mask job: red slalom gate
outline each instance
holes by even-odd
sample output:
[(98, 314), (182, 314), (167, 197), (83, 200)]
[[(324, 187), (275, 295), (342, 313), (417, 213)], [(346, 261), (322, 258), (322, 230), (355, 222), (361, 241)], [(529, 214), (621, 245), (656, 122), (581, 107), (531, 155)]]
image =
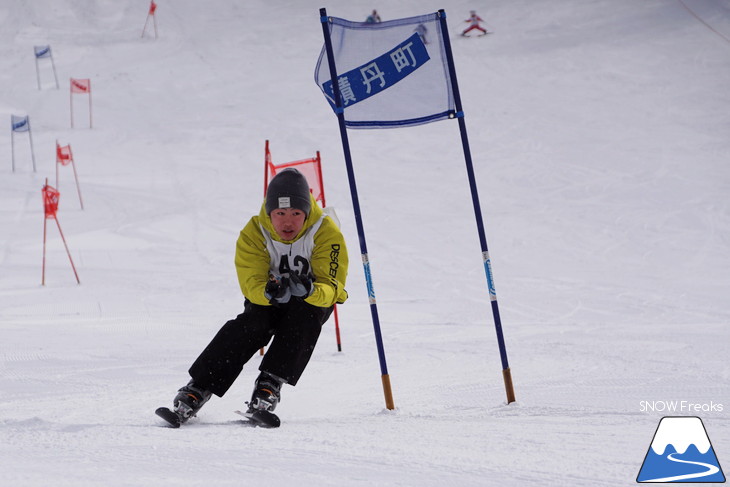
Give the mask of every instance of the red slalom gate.
[(56, 142), (56, 188), (59, 188), (59, 165), (64, 166), (71, 165), (73, 170), (78, 195), (81, 209), (84, 209), (75, 163), (70, 145), (60, 146), (57, 140)]
[(78, 284), (81, 284), (73, 262), (59, 222), (57, 217), (58, 207), (60, 196), (60, 192), (54, 188), (48, 185), (47, 178), (46, 182), (42, 189), (42, 193), (44, 208), (44, 215), (43, 252), (42, 286), (45, 284), (46, 250), (47, 228), (47, 221), (51, 219), (55, 220), (70, 262), (74, 274)]

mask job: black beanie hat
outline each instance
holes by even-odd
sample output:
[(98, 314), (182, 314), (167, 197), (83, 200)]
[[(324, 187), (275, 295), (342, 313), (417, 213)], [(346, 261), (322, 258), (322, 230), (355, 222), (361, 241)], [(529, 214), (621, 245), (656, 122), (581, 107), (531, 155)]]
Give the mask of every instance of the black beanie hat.
[(303, 211), (308, 215), (311, 208), (310, 192), (309, 185), (305, 177), (297, 169), (291, 168), (287, 168), (274, 176), (268, 185), (265, 206), (267, 215), (277, 208), (295, 208)]

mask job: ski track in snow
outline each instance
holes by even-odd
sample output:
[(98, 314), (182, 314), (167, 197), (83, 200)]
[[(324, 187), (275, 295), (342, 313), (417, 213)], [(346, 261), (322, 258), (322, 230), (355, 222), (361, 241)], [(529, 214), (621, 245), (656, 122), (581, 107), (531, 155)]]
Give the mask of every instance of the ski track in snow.
[[(730, 367), (727, 362), (730, 279), (729, 90), (730, 3), (726, 0), (671, 1), (561, 0), (543, 6), (527, 0), (499, 0), (480, 7), (466, 1), (407, 0), (377, 9), (385, 20), (446, 9), (517, 402), (506, 406), (499, 358), (457, 124), (446, 121), (410, 129), (349, 132), (351, 146), (396, 411), (386, 410), (337, 121), (311, 78), (322, 43), (319, 2), (157, 2), (160, 39), (140, 38), (148, 1), (7, 0), (0, 11), (0, 112), (30, 115), (38, 173), (32, 172), (28, 139), (16, 133), (16, 173), (11, 172), (9, 133), (0, 143), (0, 303), (0, 484), (20, 487), (265, 485), (274, 486), (498, 486), (633, 485), (661, 415), (677, 412), (640, 411), (641, 400), (723, 404), (724, 411), (686, 412), (702, 417), (719, 458), (730, 453)], [(270, 139), (275, 164), (301, 159), (321, 150), (328, 205), (336, 207), (350, 250), (349, 301), (339, 308), (343, 352), (337, 353), (333, 320), (326, 324), (309, 367), (296, 388), (286, 387), (278, 410), (283, 426), (275, 430), (244, 428), (234, 413), (248, 400), (260, 357), (254, 357), (228, 395), (211, 400), (196, 419), (174, 431), (153, 414), (187, 381), (186, 369), (221, 325), (243, 309), (232, 261), (236, 235), (262, 202), (264, 141)], [(82, 283), (77, 286), (55, 225), (49, 225), (45, 287), (40, 287), (43, 213), (40, 190), (46, 177), (55, 184), (54, 141), (72, 146), (85, 206), (81, 211), (70, 168), (61, 168), (59, 218)], [(68, 77), (92, 79), (94, 129), (85, 129), (84, 98), (75, 99), (78, 129), (69, 129)], [(49, 66), (40, 64), (43, 89), (38, 91), (32, 46), (51, 44), (61, 89), (56, 91)], [(326, 5), (329, 15), (364, 20), (374, 5), (356, 0)], [(474, 7), (494, 34), (470, 40), (457, 36)]]

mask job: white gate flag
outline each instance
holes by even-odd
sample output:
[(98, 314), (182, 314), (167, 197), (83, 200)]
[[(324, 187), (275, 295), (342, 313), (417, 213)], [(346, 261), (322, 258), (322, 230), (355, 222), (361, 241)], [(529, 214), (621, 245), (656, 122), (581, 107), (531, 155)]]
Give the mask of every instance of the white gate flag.
[[(375, 23), (354, 22), (331, 16), (328, 22), (346, 126), (350, 128), (392, 128), (423, 124), (455, 116), (454, 100), (438, 13)], [(336, 110), (327, 54), (323, 46), (315, 70), (315, 80), (334, 110)]]

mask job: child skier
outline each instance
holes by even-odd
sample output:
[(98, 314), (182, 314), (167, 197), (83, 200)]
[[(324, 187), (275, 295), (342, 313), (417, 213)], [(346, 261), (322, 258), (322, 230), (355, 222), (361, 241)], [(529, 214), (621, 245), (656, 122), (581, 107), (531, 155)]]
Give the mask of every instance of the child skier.
[(379, 15), (375, 9), (374, 9), (370, 15), (366, 18), (366, 23), (380, 23), (381, 19)]
[(480, 35), (486, 35), (487, 33), (486, 29), (482, 28), (479, 24), (480, 21), (484, 21), (476, 13), (473, 9), (470, 13), (470, 18), (465, 21), (472, 24), (460, 34), (465, 37), (467, 33), (475, 29), (480, 31), (483, 33)]
[(273, 412), (280, 400), (280, 389), (283, 384), (296, 385), (309, 361), (323, 325), (329, 317), (335, 303), (343, 303), (348, 297), (344, 287), (348, 268), (348, 256), (343, 236), (336, 224), (315, 202), (305, 177), (296, 169), (290, 168), (279, 172), (270, 182), (265, 200), (258, 216), (253, 216), (240, 233), (236, 246), (235, 262), (239, 283), (245, 299), (243, 313), (225, 323), (189, 369), (191, 380), (179, 390), (173, 401), (173, 411), (179, 420), (177, 426), (196, 414), (212, 395), (223, 396), (239, 375), (245, 363), (274, 337), (262, 360), (246, 416), (258, 411)]

